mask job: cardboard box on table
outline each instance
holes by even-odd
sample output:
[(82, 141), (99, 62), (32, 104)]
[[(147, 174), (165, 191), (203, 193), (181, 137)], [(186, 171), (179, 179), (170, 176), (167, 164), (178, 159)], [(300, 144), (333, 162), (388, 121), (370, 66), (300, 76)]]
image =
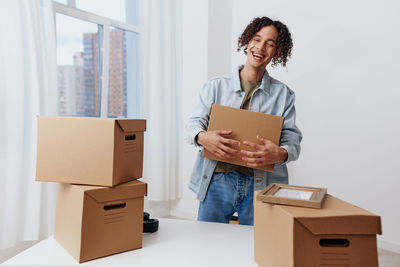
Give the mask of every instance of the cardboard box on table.
[(119, 119), (76, 117), (38, 117), (37, 167), (36, 172), (36, 180), (40, 181), (107, 186), (113, 186), (133, 179), (142, 177), (144, 131), (146, 130), (146, 121), (138, 119)]
[(378, 261), (376, 234), (381, 234), (381, 221), (379, 216), (334, 197), (326, 194), (322, 209), (316, 209), (282, 205), (270, 204), (259, 201), (254, 201), (254, 238), (255, 262), (262, 267), (303, 267), (326, 266), (378, 267)]
[[(211, 110), (209, 125), (207, 131), (218, 130), (232, 130), (232, 134), (229, 138), (241, 141), (250, 141), (258, 144), (261, 142), (255, 137), (258, 135), (265, 139), (267, 139), (278, 145), (280, 140), (281, 132), (284, 119), (283, 117), (277, 116), (246, 110), (234, 108), (216, 104), (213, 104)], [(222, 159), (216, 156), (205, 149), (202, 156), (211, 159), (226, 162), (237, 165), (243, 166), (247, 166), (245, 161), (242, 160), (242, 155), (238, 155), (237, 157), (230, 159)], [(252, 148), (241, 144), (239, 147), (230, 145), (231, 148), (240, 149), (251, 151), (255, 150)], [(273, 171), (275, 165), (270, 165), (259, 169), (262, 169), (268, 171)]]
[(142, 246), (143, 218), (143, 208), (144, 196), (147, 195), (147, 184), (136, 180), (113, 187), (106, 187), (62, 184), (58, 184), (55, 228), (54, 237), (78, 262), (82, 262), (109, 255), (143, 247)]

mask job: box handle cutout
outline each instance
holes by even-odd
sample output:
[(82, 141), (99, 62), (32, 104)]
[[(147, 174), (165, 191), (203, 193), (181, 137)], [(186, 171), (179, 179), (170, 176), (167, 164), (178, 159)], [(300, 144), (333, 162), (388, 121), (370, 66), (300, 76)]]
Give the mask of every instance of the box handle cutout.
[(131, 141), (136, 139), (136, 134), (132, 134), (134, 135), (126, 135), (125, 138), (126, 141)]
[(109, 210), (123, 208), (126, 206), (126, 203), (120, 203), (116, 204), (108, 205), (104, 206), (104, 210)]
[(323, 238), (319, 240), (319, 243), (321, 247), (348, 247), (349, 245), (349, 240), (347, 239), (331, 238), (333, 239)]

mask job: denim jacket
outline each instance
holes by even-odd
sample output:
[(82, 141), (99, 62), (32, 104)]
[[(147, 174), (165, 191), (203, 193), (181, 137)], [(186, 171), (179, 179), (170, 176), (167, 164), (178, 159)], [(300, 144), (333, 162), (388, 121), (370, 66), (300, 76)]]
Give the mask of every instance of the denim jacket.
[[(284, 148), (288, 153), (287, 159), (284, 163), (275, 164), (273, 172), (254, 169), (254, 190), (264, 189), (269, 183), (288, 183), (288, 173), (286, 164), (297, 159), (300, 152), (300, 143), (302, 138), (302, 134), (296, 125), (295, 95), (286, 85), (275, 79), (269, 76), (267, 70), (265, 70), (260, 87), (255, 90), (250, 100), (249, 110), (285, 117), (280, 140), (280, 147)], [(212, 104), (219, 104), (236, 108), (239, 108), (245, 95), (241, 88), (239, 72), (243, 66), (241, 66), (229, 76), (216, 77), (208, 81), (201, 89), (199, 101), (193, 111), (185, 129), (186, 139), (189, 143), (199, 148), (196, 160), (189, 185), (190, 189), (197, 194), (197, 199), (204, 200), (213, 174), (217, 163), (217, 161), (202, 157), (203, 148), (194, 140), (198, 133), (202, 131), (207, 131), (211, 107)]]

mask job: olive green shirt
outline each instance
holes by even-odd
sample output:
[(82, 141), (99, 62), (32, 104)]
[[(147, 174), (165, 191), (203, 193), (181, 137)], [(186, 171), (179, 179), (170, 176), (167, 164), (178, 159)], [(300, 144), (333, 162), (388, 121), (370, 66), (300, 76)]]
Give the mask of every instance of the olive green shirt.
[[(254, 175), (253, 170), (253, 168), (246, 167), (219, 161), (216, 167), (214, 172), (229, 172), (236, 171), (252, 176)], [(241, 87), (245, 94), (244, 98), (241, 104), (240, 108), (248, 110), (250, 104), (250, 100), (252, 95), (257, 88), (261, 85), (261, 82), (255, 83), (250, 83), (241, 79)]]

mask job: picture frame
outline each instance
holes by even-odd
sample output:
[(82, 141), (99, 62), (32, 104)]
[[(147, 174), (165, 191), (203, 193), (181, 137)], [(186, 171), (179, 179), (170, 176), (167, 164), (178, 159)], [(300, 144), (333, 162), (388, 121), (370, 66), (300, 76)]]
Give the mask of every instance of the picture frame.
[(316, 208), (321, 209), (324, 198), (327, 192), (327, 188), (321, 188), (301, 186), (293, 185), (272, 183), (257, 195), (257, 200), (268, 203), (277, 204), (290, 205), (294, 206), (312, 208)]

